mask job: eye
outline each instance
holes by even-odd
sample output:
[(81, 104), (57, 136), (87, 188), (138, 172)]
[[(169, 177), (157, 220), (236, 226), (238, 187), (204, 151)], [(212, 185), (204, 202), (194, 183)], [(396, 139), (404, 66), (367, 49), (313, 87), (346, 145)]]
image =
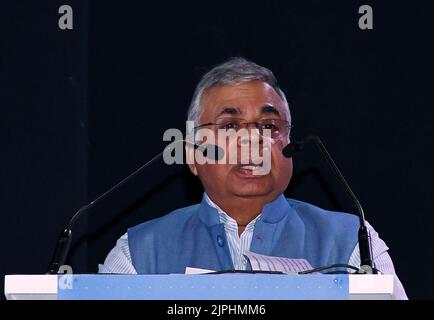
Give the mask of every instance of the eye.
[(261, 123), (260, 125), (260, 129), (263, 130), (267, 129), (273, 131), (271, 132), (279, 131), (279, 129), (275, 124), (268, 122), (264, 123)]
[(220, 125), (220, 129), (224, 129), (226, 130), (233, 129), (237, 130), (238, 126), (236, 122), (230, 121), (231, 122), (226, 122)]

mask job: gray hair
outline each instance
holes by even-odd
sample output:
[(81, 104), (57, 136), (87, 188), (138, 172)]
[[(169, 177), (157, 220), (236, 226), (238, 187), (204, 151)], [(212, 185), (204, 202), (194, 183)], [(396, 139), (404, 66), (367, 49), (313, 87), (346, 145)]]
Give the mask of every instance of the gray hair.
[(252, 81), (258, 80), (268, 84), (272, 87), (282, 100), (284, 104), (284, 107), (286, 119), (291, 124), (291, 119), (289, 107), (285, 94), (279, 87), (276, 79), (272, 71), (255, 63), (240, 57), (236, 57), (216, 66), (207, 73), (203, 75), (195, 90), (188, 112), (188, 121), (194, 121), (195, 126), (199, 125), (199, 119), (203, 111), (201, 103), (202, 96), (205, 91), (213, 87), (221, 85), (229, 85), (233, 86)]

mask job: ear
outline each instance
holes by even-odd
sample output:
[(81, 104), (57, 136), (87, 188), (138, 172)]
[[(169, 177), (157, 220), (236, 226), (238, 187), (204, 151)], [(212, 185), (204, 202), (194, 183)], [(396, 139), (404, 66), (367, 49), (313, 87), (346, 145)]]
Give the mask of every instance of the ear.
[(198, 175), (198, 173), (195, 161), (195, 148), (187, 144), (185, 147), (186, 156), (187, 160), (187, 163), (191, 172), (196, 176)]

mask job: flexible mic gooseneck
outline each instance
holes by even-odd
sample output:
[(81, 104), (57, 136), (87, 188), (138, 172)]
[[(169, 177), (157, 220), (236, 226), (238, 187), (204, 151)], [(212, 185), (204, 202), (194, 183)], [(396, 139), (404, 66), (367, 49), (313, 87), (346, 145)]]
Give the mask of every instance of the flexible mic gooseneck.
[(290, 158), (298, 152), (301, 151), (304, 145), (313, 141), (331, 168), (337, 178), (344, 187), (346, 191), (351, 198), (357, 210), (359, 218), (360, 226), (358, 234), (358, 239), (361, 263), (361, 265), (358, 273), (369, 274), (377, 273), (372, 261), (371, 247), (369, 234), (366, 225), (364, 211), (359, 201), (351, 189), (349, 185), (319, 137), (314, 135), (310, 135), (301, 141), (297, 142), (292, 142), (285, 147), (282, 152), (285, 157)]
[(185, 143), (193, 147), (203, 153), (204, 156), (214, 160), (221, 160), (224, 156), (224, 150), (219, 146), (212, 144), (205, 144), (201, 145), (195, 144), (186, 140), (178, 140), (173, 142), (161, 152), (111, 188), (103, 193), (94, 200), (80, 208), (73, 216), (70, 220), (66, 228), (62, 232), (59, 238), (50, 264), (47, 273), (50, 274), (57, 274), (62, 265), (65, 263), (70, 248), (72, 237), (72, 229), (76, 222), (82, 214), (88, 211), (96, 204), (106, 198), (123, 185), (135, 177), (145, 169), (162, 157), (167, 152), (172, 152), (172, 151), (178, 143)]

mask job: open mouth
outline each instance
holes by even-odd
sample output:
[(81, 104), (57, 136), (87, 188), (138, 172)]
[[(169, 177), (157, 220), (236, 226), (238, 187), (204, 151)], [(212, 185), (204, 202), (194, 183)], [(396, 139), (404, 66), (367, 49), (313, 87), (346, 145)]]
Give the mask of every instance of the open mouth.
[(263, 165), (253, 165), (249, 164), (247, 165), (241, 165), (240, 168), (244, 170), (257, 170), (263, 167), (261, 166)]
[(265, 175), (269, 173), (269, 169), (267, 172), (264, 167), (262, 163), (260, 164), (253, 164), (249, 163), (251, 164), (239, 164), (234, 167), (236, 174), (243, 177), (260, 177)]

